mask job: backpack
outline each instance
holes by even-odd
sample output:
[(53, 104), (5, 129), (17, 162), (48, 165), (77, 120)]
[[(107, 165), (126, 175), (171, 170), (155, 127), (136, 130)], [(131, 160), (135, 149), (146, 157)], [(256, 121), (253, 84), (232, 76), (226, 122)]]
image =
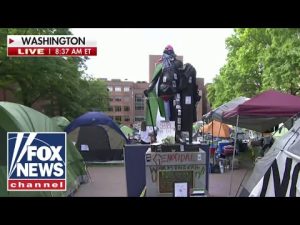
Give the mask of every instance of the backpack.
[(168, 100), (171, 97), (178, 93), (178, 85), (180, 77), (180, 67), (182, 67), (182, 63), (180, 60), (176, 60), (176, 59), (172, 62), (172, 66), (167, 68), (165, 68), (162, 70), (162, 74), (159, 80), (158, 92), (158, 96), (162, 97), (164, 100)]

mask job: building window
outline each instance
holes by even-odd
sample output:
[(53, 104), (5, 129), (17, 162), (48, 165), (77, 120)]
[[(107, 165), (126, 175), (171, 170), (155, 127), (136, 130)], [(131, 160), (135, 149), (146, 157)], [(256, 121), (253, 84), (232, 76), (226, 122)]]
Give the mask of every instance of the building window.
[(130, 107), (128, 106), (124, 106), (124, 111), (130, 111)]
[(115, 112), (121, 112), (121, 106), (115, 106)]
[(124, 102), (129, 102), (130, 100), (130, 98), (129, 97), (125, 97), (123, 98)]
[(112, 86), (108, 86), (107, 89), (110, 91), (108, 92), (113, 92), (113, 87)]
[(123, 99), (120, 97), (115, 97), (115, 101), (118, 102), (119, 102)]
[(141, 121), (145, 120), (144, 119), (144, 116), (135, 116), (135, 120), (136, 122)]
[(129, 122), (130, 122), (130, 117), (128, 116), (124, 116), (124, 121)]
[(144, 95), (140, 94), (136, 94), (135, 97), (135, 110), (144, 110)]
[(124, 88), (124, 92), (129, 92), (130, 91), (130, 87), (125, 86)]
[(115, 120), (118, 122), (121, 122), (121, 116), (115, 116)]
[(116, 86), (115, 88), (115, 92), (121, 92), (122, 90), (120, 86)]
[(113, 111), (113, 107), (109, 106), (108, 109), (109, 112), (112, 112)]

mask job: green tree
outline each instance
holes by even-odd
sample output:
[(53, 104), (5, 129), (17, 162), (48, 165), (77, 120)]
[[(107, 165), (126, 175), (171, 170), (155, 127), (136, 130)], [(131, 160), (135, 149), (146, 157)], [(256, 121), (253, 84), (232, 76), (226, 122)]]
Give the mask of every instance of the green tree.
[(4, 43), (0, 56), (1, 64), (0, 69), (1, 83), (8, 88), (12, 84), (17, 84), (18, 87), (15, 91), (15, 96), (23, 105), (31, 106), (38, 100), (42, 98), (47, 97), (50, 92), (54, 93), (59, 90), (54, 89), (57, 85), (54, 84), (60, 83), (60, 89), (75, 78), (80, 79), (81, 74), (78, 70), (80, 65), (79, 61), (83, 61), (85, 59), (71, 59), (60, 57), (38, 58), (30, 57), (26, 58), (12, 57), (6, 57), (5, 51), (3, 51), (6, 47), (6, 35), (10, 34), (15, 35), (24, 35), (28, 34), (35, 35), (39, 34), (40, 35), (50, 34), (54, 35), (63, 34), (67, 35), (72, 33), (67, 29), (45, 28), (37, 28), (33, 29), (29, 28), (24, 28), (22, 29), (1, 29), (0, 42)]
[(58, 113), (65, 116), (70, 119), (92, 109), (98, 109), (103, 110), (107, 109), (108, 101), (108, 92), (105, 85), (102, 81), (89, 78), (85, 73), (87, 57), (44, 57), (38, 58), (30, 57), (26, 58), (10, 57), (6, 57), (6, 38), (8, 34), (13, 35), (45, 35), (49, 34), (54, 35), (68, 35), (72, 33), (66, 28), (23, 28), (21, 29), (0, 29), (0, 56), (0, 88), (11, 90), (19, 102), (30, 107), (39, 100), (47, 100), (46, 111), (47, 115), (52, 116)]
[[(207, 92), (207, 97), (208, 101), (210, 104), (211, 106), (215, 101), (215, 87), (214, 83), (211, 83), (206, 86)], [(216, 79), (215, 77), (214, 79)]]
[(271, 44), (267, 47), (264, 53), (264, 64), (263, 83), (264, 89), (269, 89), (271, 88), (289, 93), (293, 95), (299, 95), (300, 91), (300, 29), (267, 29), (267, 31), (270, 36), (272, 40)]
[(261, 92), (270, 88), (287, 92), (294, 94), (298, 94), (300, 89), (299, 62), (300, 47), (299, 36), (299, 29), (268, 29), (245, 28), (241, 29), (236, 29), (233, 35), (226, 40), (226, 46), (228, 50), (227, 61), (225, 65), (221, 68), (219, 73), (213, 84), (214, 88), (213, 93), (208, 93), (215, 96), (209, 98), (213, 100), (212, 105), (215, 107), (234, 98), (239, 96), (252, 97)]

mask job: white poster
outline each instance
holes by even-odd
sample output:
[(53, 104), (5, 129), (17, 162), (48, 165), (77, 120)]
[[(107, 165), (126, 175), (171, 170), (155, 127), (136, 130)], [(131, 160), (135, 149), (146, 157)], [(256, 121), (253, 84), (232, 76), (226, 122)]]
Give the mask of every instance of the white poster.
[(162, 142), (162, 140), (168, 137), (172, 137), (175, 138), (175, 121), (167, 121), (169, 122), (163, 121), (159, 121), (157, 124), (158, 129), (157, 134), (157, 142), (160, 143)]
[(86, 145), (82, 144), (81, 147), (81, 151), (89, 151), (89, 149), (88, 145)]
[(174, 197), (188, 197), (188, 183), (184, 182), (182, 183), (175, 183), (174, 186)]
[(191, 96), (186, 96), (185, 99), (185, 103), (186, 105), (191, 104)]

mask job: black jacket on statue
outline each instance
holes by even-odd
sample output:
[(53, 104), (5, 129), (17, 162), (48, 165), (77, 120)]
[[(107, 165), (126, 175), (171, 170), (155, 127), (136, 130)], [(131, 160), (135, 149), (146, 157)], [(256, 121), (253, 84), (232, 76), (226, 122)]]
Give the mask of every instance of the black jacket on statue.
[(183, 69), (183, 73), (180, 80), (179, 88), (181, 91), (181, 96), (182, 118), (182, 131), (192, 131), (192, 124), (197, 121), (196, 104), (201, 98), (198, 94), (198, 87), (196, 83), (196, 71), (194, 67), (190, 64), (188, 63), (184, 65)]

